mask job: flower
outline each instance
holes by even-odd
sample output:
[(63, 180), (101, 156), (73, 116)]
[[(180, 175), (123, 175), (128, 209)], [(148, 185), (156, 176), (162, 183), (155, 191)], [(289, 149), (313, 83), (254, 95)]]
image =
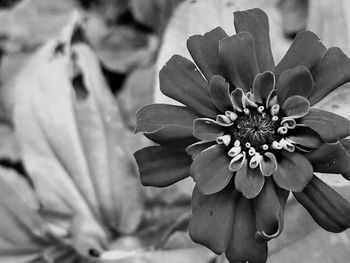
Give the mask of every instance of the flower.
[(191, 175), (196, 184), (192, 198), (192, 216), (189, 228), (191, 239), (206, 246), (217, 254), (225, 253), (230, 262), (265, 262), (267, 258), (267, 242), (282, 233), (284, 210), (289, 192), (304, 206), (319, 225), (328, 231), (341, 232), (350, 226), (350, 204), (342, 197), (317, 177), (314, 172), (342, 174), (346, 179), (350, 180), (350, 140), (344, 138), (350, 135), (350, 122), (345, 118), (313, 106), (338, 87), (350, 80), (350, 61), (339, 48), (326, 48), (314, 33), (306, 31), (298, 34), (283, 59), (275, 66), (271, 51), (267, 15), (258, 8), (234, 13), (234, 24), (237, 34), (229, 37), (219, 26), (206, 34), (191, 36), (187, 42), (188, 49), (196, 65), (180, 55), (174, 55), (160, 71), (160, 86), (162, 93), (185, 106), (178, 106), (163, 104), (147, 105), (138, 111), (136, 130), (159, 145), (144, 148), (134, 153), (143, 185), (165, 187)]

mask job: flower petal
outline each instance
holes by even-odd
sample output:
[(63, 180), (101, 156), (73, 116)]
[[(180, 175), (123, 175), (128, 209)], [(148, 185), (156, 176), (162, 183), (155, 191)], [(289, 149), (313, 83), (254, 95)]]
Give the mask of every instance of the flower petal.
[(311, 108), (307, 115), (301, 118), (301, 123), (309, 127), (317, 132), (321, 137), (321, 138), (327, 142), (335, 142), (350, 135), (350, 121), (343, 117), (333, 113), (324, 110)]
[(280, 62), (276, 67), (274, 71), (277, 80), (280, 76), (285, 70), (291, 69), (297, 66), (302, 65), (306, 66), (310, 70), (320, 61), (323, 55), (326, 51), (326, 47), (321, 43), (319, 38), (313, 33), (309, 31), (305, 31), (297, 34), (291, 46), (285, 55)]
[(255, 238), (256, 227), (256, 223), (254, 209), (252, 201), (245, 198), (246, 197), (241, 197), (238, 201), (236, 205), (236, 211), (234, 221), (234, 225), (232, 235), (232, 239), (227, 249), (226, 254), (227, 259), (231, 262), (244, 262), (248, 261), (253, 263), (265, 263), (267, 259), (267, 242), (257, 242)]
[(207, 142), (199, 141), (201, 142), (197, 142), (187, 147), (186, 150), (187, 154), (189, 154), (192, 158), (193, 159), (201, 152), (208, 148), (212, 146), (217, 143), (215, 141)]
[(350, 203), (316, 176), (315, 175), (307, 186), (302, 192), (298, 193), (293, 193), (295, 197), (307, 210), (316, 222), (322, 227), (328, 231), (338, 233), (343, 231), (350, 227)]
[(265, 72), (257, 74), (253, 82), (253, 91), (255, 102), (260, 103), (262, 103), (266, 101), (271, 92), (275, 87), (275, 79), (274, 74), (270, 71), (265, 71)]
[(210, 91), (210, 95), (212, 100), (214, 104), (220, 111), (224, 112), (227, 110), (232, 110), (232, 104), (230, 98), (229, 83), (227, 83), (223, 77), (218, 75), (214, 75), (210, 80), (210, 85), (209, 83)]
[(304, 150), (310, 150), (318, 148), (322, 143), (323, 145), (323, 141), (317, 132), (316, 132), (307, 126), (298, 125), (293, 129), (291, 130), (290, 135), (286, 138), (292, 141), (292, 143), (302, 147), (303, 148), (307, 148)]
[(240, 112), (242, 112), (243, 108), (245, 108), (245, 96), (244, 91), (240, 88), (236, 88), (231, 94), (231, 101), (234, 108), (236, 110)]
[(193, 136), (194, 136), (200, 140), (205, 141), (215, 141), (218, 137), (223, 135), (224, 133), (223, 127), (221, 126), (215, 121), (211, 119), (207, 118), (199, 118), (194, 121), (193, 126)]
[(322, 144), (319, 148), (309, 154), (305, 154), (305, 157), (309, 160), (313, 167), (315, 172), (343, 174), (346, 179), (350, 180), (349, 171), (350, 173), (350, 155), (345, 149), (339, 141), (335, 143), (326, 143)]
[(309, 70), (305, 66), (301, 65), (283, 72), (277, 82), (276, 87), (278, 101), (282, 106), (286, 99), (294, 95), (298, 95), (307, 98), (312, 91), (313, 87), (313, 79), (311, 74)]
[(196, 186), (195, 186), (192, 199), (195, 203), (192, 210), (193, 214), (189, 226), (189, 233), (192, 240), (197, 243), (204, 245), (217, 254), (221, 254), (226, 250), (228, 245), (231, 240), (235, 210), (235, 200), (239, 194), (230, 187), (229, 187), (215, 194), (209, 195), (202, 195)]
[(196, 64), (208, 81), (216, 74), (222, 75), (222, 67), (219, 61), (219, 40), (220, 40), (228, 36), (225, 32), (220, 26), (202, 35), (195, 35), (190, 37), (187, 41), (187, 47), (192, 57)]
[(350, 81), (350, 60), (340, 49), (336, 47), (332, 47), (327, 50), (322, 59), (315, 68), (311, 70), (314, 80), (315, 84), (314, 89), (309, 96), (309, 100), (311, 105), (315, 104), (321, 100), (331, 92), (342, 85), (349, 81)]
[(190, 173), (196, 183), (197, 187), (202, 193), (207, 195), (216, 193), (220, 191), (227, 186), (231, 179), (234, 174), (228, 169), (229, 163), (229, 159), (226, 152), (226, 147), (222, 145), (214, 145), (198, 154), (194, 160), (192, 164), (190, 169)]
[(237, 87), (242, 89), (246, 91), (250, 90), (252, 86), (254, 77), (259, 73), (254, 46), (254, 42), (253, 37), (250, 33), (246, 32), (242, 32), (232, 36), (231, 37), (227, 37), (219, 42), (219, 55), (225, 69), (226, 74), (231, 82), (233, 84)]
[(160, 144), (169, 144), (175, 142), (180, 143), (185, 140), (186, 142), (194, 139), (192, 134), (193, 122), (198, 116), (196, 115), (186, 107), (163, 104), (153, 104), (145, 106), (138, 111), (136, 115), (136, 125), (135, 132), (144, 132), (147, 137)]
[(247, 160), (246, 159), (243, 163), (242, 167), (237, 172), (235, 178), (235, 188), (240, 192), (247, 198), (250, 199), (256, 197), (260, 192), (263, 187), (265, 180), (264, 176), (261, 173), (259, 169), (253, 169), (249, 168)]
[(267, 177), (265, 180), (265, 184), (262, 190), (258, 196), (255, 200), (256, 227), (256, 238), (259, 240), (263, 240), (268, 241), (272, 239), (277, 237), (281, 232), (283, 228), (284, 220), (284, 210), (289, 193), (289, 191), (284, 190), (275, 186), (271, 178)]
[(309, 112), (310, 104), (308, 100), (304, 97), (298, 95), (294, 95), (286, 99), (282, 105), (282, 109), (287, 116), (291, 118), (299, 118), (304, 116)]
[(276, 158), (273, 153), (269, 152), (267, 152), (261, 157), (263, 157), (260, 162), (259, 166), (262, 174), (265, 176), (269, 176), (274, 172), (277, 170), (277, 162)]
[(194, 64), (182, 56), (174, 55), (171, 58), (162, 69), (159, 74), (161, 92), (165, 95), (184, 104), (197, 113), (203, 116), (216, 118), (217, 111), (211, 100), (207, 83)]
[(273, 178), (277, 185), (282, 188), (287, 190), (299, 192), (303, 190), (304, 188), (312, 178), (313, 174), (313, 168), (307, 158), (301, 154), (296, 152), (291, 153), (283, 151), (281, 151), (282, 157), (278, 164), (278, 168), (277, 171), (273, 173)]
[(260, 9), (255, 8), (255, 9), (234, 12), (234, 25), (237, 33), (242, 32), (250, 32), (254, 39), (254, 43), (258, 65), (261, 73), (262, 72), (274, 69), (274, 61), (271, 49), (269, 33), (269, 23), (268, 18), (265, 12)]
[(182, 149), (176, 149), (168, 147), (158, 146), (149, 146), (151, 147), (146, 147), (134, 153), (135, 158), (139, 169), (141, 183), (146, 186), (164, 187), (172, 184), (185, 178), (189, 176), (190, 165), (192, 161), (189, 155)]

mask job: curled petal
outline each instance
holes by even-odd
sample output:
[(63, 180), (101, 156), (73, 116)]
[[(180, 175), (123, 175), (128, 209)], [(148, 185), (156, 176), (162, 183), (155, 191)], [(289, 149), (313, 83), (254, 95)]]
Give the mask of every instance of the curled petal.
[(335, 47), (329, 48), (315, 68), (311, 71), (315, 82), (314, 90), (309, 96), (310, 105), (314, 105), (334, 90), (349, 81), (350, 81), (350, 60), (339, 48)]
[(266, 108), (271, 108), (278, 103), (277, 100), (276, 90), (274, 89), (273, 89), (268, 96), (266, 102)]
[(187, 106), (195, 112), (202, 116), (215, 118), (217, 114), (217, 110), (211, 100), (208, 87), (208, 84), (197, 69), (194, 64), (185, 58), (175, 54), (166, 64), (159, 73), (160, 87), (162, 93), (167, 96)]
[(262, 103), (266, 101), (271, 91), (274, 89), (275, 85), (275, 79), (274, 74), (270, 71), (265, 71), (265, 72), (257, 74), (253, 82), (253, 90), (254, 98), (257, 103)]
[(256, 222), (254, 209), (254, 205), (252, 201), (245, 198), (246, 197), (241, 197), (236, 203), (236, 209), (232, 234), (232, 238), (230, 243), (227, 249), (226, 254), (227, 259), (231, 262), (244, 262), (265, 263), (267, 259), (267, 242), (263, 241), (262, 242), (258, 242), (255, 237), (256, 227)]
[(201, 142), (197, 142), (187, 147), (186, 150), (187, 154), (189, 154), (192, 158), (193, 159), (201, 152), (208, 148), (212, 146), (217, 143), (215, 141), (207, 142), (199, 141)]
[(296, 126), (296, 122), (295, 120), (288, 117), (284, 117), (281, 122), (281, 126), (282, 125), (288, 128), (289, 129), (294, 129)]
[(285, 100), (282, 106), (282, 109), (286, 115), (290, 118), (299, 118), (304, 116), (309, 112), (310, 104), (308, 100), (304, 97), (297, 95), (295, 95), (290, 97)]
[(269, 152), (266, 152), (261, 160), (259, 165), (260, 167), (261, 173), (265, 176), (270, 176), (271, 174), (277, 170), (277, 162), (276, 158), (273, 153)]
[(313, 167), (315, 172), (328, 173), (337, 173), (342, 174), (346, 179), (350, 180), (349, 171), (350, 173), (350, 155), (345, 149), (340, 142), (335, 143), (324, 143), (318, 148), (314, 151), (310, 153), (305, 155), (308, 160), (309, 160)]
[(202, 193), (207, 195), (216, 193), (220, 191), (226, 187), (232, 178), (233, 174), (229, 169), (229, 159), (226, 153), (226, 147), (222, 145), (214, 145), (203, 151), (198, 154), (195, 158), (191, 166), (190, 173), (196, 183), (197, 187)]
[(275, 186), (271, 177), (267, 177), (265, 180), (265, 185), (256, 199), (254, 199), (255, 203), (256, 223), (256, 238), (259, 240), (263, 240), (268, 241), (272, 239), (277, 237), (281, 232), (283, 228), (284, 220), (284, 210), (289, 193), (289, 191), (284, 190)]
[(235, 181), (235, 188), (240, 192), (247, 198), (250, 199), (256, 197), (260, 192), (263, 187), (265, 180), (265, 178), (261, 173), (259, 169), (253, 169), (249, 168), (247, 160), (246, 159), (243, 163), (242, 167), (236, 172)]
[(218, 137), (223, 135), (224, 133), (223, 128), (215, 121), (211, 119), (207, 118), (199, 118), (194, 121), (193, 126), (193, 136), (203, 141), (215, 141)]
[(280, 76), (285, 70), (291, 69), (302, 64), (310, 70), (320, 61), (323, 55), (327, 50), (325, 46), (321, 43), (319, 38), (313, 33), (309, 31), (305, 31), (297, 34), (291, 46), (285, 55), (280, 62), (276, 67), (274, 71), (277, 80)]
[(231, 94), (231, 101), (233, 106), (236, 111), (242, 112), (243, 108), (245, 108), (245, 96), (244, 91), (240, 88), (236, 88)]
[(328, 231), (338, 233), (343, 231), (350, 227), (350, 203), (316, 176), (313, 176), (313, 178), (307, 186), (302, 192), (297, 193), (293, 193), (296, 199), (305, 207), (316, 222), (322, 227)]
[(333, 113), (324, 110), (318, 109), (310, 109), (309, 113), (301, 119), (301, 123), (309, 127), (315, 131), (320, 135), (322, 139), (329, 143), (337, 141), (350, 135), (350, 121), (343, 117)]
[(307, 148), (304, 150), (310, 150), (318, 148), (320, 145), (324, 143), (319, 134), (307, 126), (297, 125), (291, 132), (287, 139), (298, 146), (300, 146), (303, 148)]
[(235, 172), (239, 170), (242, 166), (244, 162), (246, 159), (246, 153), (244, 152), (240, 152), (240, 153), (234, 156), (229, 164), (229, 170), (233, 172)]
[(305, 66), (301, 65), (283, 72), (277, 82), (276, 87), (277, 95), (279, 103), (282, 105), (286, 99), (292, 96), (297, 95), (307, 98), (312, 91), (314, 85), (312, 76), (309, 70)]
[(207, 247), (215, 253), (218, 254), (222, 254), (226, 250), (231, 239), (234, 219), (235, 211), (235, 201), (238, 197), (238, 193), (229, 187), (215, 194), (209, 195), (203, 195), (196, 186), (193, 191), (192, 202), (192, 207), (193, 214), (189, 226), (189, 233), (192, 240)]
[(220, 58), (225, 68), (225, 72), (232, 84), (248, 92), (252, 86), (253, 80), (259, 71), (257, 63), (254, 45), (254, 40), (252, 35), (248, 32), (242, 32), (235, 35), (225, 38), (219, 42), (219, 50)]
[(231, 126), (233, 123), (232, 119), (229, 116), (221, 114), (219, 115), (217, 115), (216, 119), (216, 123), (221, 126), (226, 127)]
[(288, 190), (298, 192), (302, 191), (312, 178), (313, 174), (313, 168), (308, 160), (302, 154), (295, 152), (291, 153), (282, 151), (284, 152), (281, 152), (282, 156), (281, 160), (279, 161), (277, 170), (273, 174), (273, 178), (277, 185), (282, 188)]
[(168, 186), (189, 176), (190, 167), (192, 160), (186, 153), (183, 149), (176, 149), (168, 147), (158, 146), (151, 146), (142, 149), (134, 153), (134, 156), (138, 165), (141, 183), (146, 186), (150, 186), (163, 187)]
[(210, 88), (210, 92), (211, 98), (214, 104), (220, 111), (225, 112), (226, 110), (230, 110), (232, 109), (232, 105), (230, 97), (229, 85), (230, 84), (226, 82), (224, 78), (218, 75), (214, 75), (210, 80), (209, 86)]
[(260, 9), (255, 8), (255, 9), (234, 12), (234, 25), (237, 33), (242, 32), (250, 32), (254, 39), (254, 43), (258, 65), (261, 72), (269, 70), (273, 70), (274, 66), (274, 60), (272, 54), (270, 43), (269, 32), (269, 27), (268, 18), (265, 12)]
[(217, 27), (203, 35), (196, 35), (189, 37), (187, 43), (187, 47), (192, 57), (196, 64), (208, 81), (216, 74), (222, 75), (222, 67), (219, 62), (219, 40), (220, 40), (228, 36), (225, 32), (221, 27)]
[(142, 107), (137, 113), (136, 116), (136, 125), (135, 132), (145, 132), (147, 137), (160, 144), (167, 144), (171, 143), (175, 141), (180, 142), (183, 140), (191, 139), (192, 133), (193, 122), (198, 116), (191, 111), (186, 107), (163, 104), (153, 104)]

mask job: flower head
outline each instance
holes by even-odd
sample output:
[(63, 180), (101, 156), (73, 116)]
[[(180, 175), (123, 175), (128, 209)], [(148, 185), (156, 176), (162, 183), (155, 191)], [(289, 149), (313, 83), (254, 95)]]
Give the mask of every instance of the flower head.
[(191, 239), (208, 247), (217, 254), (225, 252), (229, 261), (265, 262), (267, 257), (267, 241), (278, 236), (282, 230), (284, 209), (290, 191), (321, 226), (330, 231), (341, 232), (350, 226), (350, 204), (313, 174), (314, 172), (341, 173), (345, 178), (350, 179), (350, 157), (347, 151), (349, 143), (345, 138), (350, 134), (350, 122), (341, 116), (312, 107), (339, 86), (350, 80), (350, 60), (337, 48), (326, 48), (313, 32), (301, 32), (296, 37), (284, 58), (275, 66), (270, 47), (268, 18), (261, 9), (254, 9), (234, 13), (234, 23), (237, 35), (229, 36), (219, 27), (205, 34), (190, 37), (187, 43), (188, 49), (196, 65), (183, 57), (176, 55), (171, 58), (160, 72), (160, 86), (163, 93), (186, 106), (155, 104), (146, 106), (138, 112), (136, 130), (160, 145), (143, 148), (135, 154), (143, 184), (164, 187), (189, 176), (193, 178), (196, 184), (192, 199), (193, 214), (189, 228)]

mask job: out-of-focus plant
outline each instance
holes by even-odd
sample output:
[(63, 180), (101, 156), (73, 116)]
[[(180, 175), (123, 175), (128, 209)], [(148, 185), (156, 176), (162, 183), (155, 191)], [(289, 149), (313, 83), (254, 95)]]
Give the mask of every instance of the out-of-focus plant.
[(350, 227), (350, 204), (336, 192), (318, 178), (313, 172), (342, 174), (346, 179), (350, 179), (350, 167), (349, 142), (346, 138), (350, 133), (350, 122), (341, 116), (313, 107), (318, 102), (338, 87), (350, 80), (350, 61), (339, 48), (326, 48), (313, 32), (302, 32), (297, 35), (284, 58), (275, 66), (270, 46), (268, 18), (261, 9), (253, 9), (234, 13), (234, 23), (237, 35), (229, 36), (219, 27), (203, 35), (192, 36), (188, 39), (187, 47), (196, 64), (178, 55), (173, 56), (160, 72), (160, 88), (163, 94), (185, 105), (181, 106), (154, 104), (146, 106), (138, 112), (136, 132), (143, 132), (145, 136), (160, 145), (143, 148), (135, 153), (142, 184), (165, 187), (191, 176), (196, 183), (192, 198), (192, 216), (189, 228), (190, 235), (193, 240), (208, 247), (217, 254), (225, 253), (230, 262), (267, 262), (267, 242), (282, 233), (284, 210), (289, 192), (304, 206), (319, 225), (328, 231), (340, 232)]

